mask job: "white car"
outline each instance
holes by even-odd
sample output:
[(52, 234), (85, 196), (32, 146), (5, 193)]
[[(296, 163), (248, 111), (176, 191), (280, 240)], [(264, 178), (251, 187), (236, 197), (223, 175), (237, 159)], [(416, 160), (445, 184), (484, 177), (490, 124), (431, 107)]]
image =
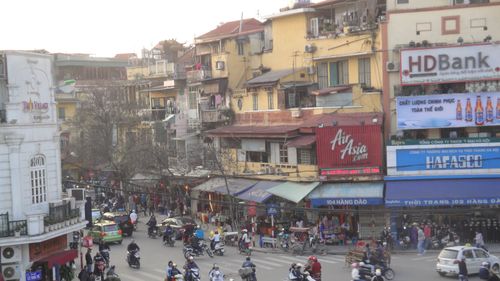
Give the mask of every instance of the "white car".
[(466, 262), (467, 268), (469, 274), (477, 274), (483, 262), (489, 262), (492, 270), (495, 272), (499, 271), (500, 264), (500, 260), (498, 257), (491, 255), (483, 249), (475, 247), (467, 246), (455, 246), (453, 247), (448, 247), (442, 250), (439, 255), (437, 261), (436, 269), (440, 276), (444, 276), (448, 274), (458, 275), (458, 264), (454, 263), (457, 261), (463, 256), (466, 258)]

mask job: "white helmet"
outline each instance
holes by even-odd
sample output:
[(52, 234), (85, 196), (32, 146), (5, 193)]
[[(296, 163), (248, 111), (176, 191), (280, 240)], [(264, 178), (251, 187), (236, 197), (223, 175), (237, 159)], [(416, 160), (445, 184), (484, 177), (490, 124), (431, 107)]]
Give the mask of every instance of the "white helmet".
[(377, 276), (381, 276), (381, 270), (380, 269), (376, 269), (375, 274)]

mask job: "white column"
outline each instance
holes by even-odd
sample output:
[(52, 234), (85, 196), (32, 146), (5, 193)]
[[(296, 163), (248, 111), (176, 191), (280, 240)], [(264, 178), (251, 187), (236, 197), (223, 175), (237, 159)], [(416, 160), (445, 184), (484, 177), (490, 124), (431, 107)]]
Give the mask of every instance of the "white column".
[(17, 220), (23, 218), (23, 204), (22, 200), (23, 196), (23, 192), (22, 179), (21, 181), (22, 176), (21, 172), (22, 172), (20, 149), (21, 144), (25, 136), (17, 135), (6, 135), (5, 140), (9, 149), (9, 163), (11, 183), (12, 212), (13, 213), (8, 215), (10, 220)]

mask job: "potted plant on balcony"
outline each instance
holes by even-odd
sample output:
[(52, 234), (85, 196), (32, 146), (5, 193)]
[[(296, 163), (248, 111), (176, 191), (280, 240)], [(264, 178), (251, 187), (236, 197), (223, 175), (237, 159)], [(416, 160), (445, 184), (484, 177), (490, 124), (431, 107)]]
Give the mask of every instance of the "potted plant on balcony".
[(16, 237), (20, 237), (21, 235), (21, 231), (22, 229), (25, 225), (21, 223), (21, 224), (16, 225), (14, 232), (15, 236)]

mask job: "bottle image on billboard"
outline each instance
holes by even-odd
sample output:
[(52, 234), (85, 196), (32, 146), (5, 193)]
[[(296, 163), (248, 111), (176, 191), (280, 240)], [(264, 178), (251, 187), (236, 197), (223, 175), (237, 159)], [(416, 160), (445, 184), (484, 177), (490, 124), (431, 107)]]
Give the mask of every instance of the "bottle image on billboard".
[(494, 113), (494, 111), (491, 99), (490, 97), (487, 97), (486, 114), (486, 122), (493, 122), (494, 118), (495, 118)]
[(484, 125), (484, 121), (485, 117), (484, 110), (482, 104), (480, 95), (479, 97), (478, 95), (476, 99), (475, 112), (475, 124), (478, 126)]
[(470, 98), (467, 98), (466, 106), (465, 117), (465, 121), (468, 122), (472, 122), (473, 117), (471, 101), (470, 102)]
[(500, 119), (500, 98), (497, 98), (496, 111), (496, 119)]
[(462, 112), (462, 108), (461, 101), (459, 100), (457, 100), (456, 113), (456, 120), (462, 120), (463, 116)]

